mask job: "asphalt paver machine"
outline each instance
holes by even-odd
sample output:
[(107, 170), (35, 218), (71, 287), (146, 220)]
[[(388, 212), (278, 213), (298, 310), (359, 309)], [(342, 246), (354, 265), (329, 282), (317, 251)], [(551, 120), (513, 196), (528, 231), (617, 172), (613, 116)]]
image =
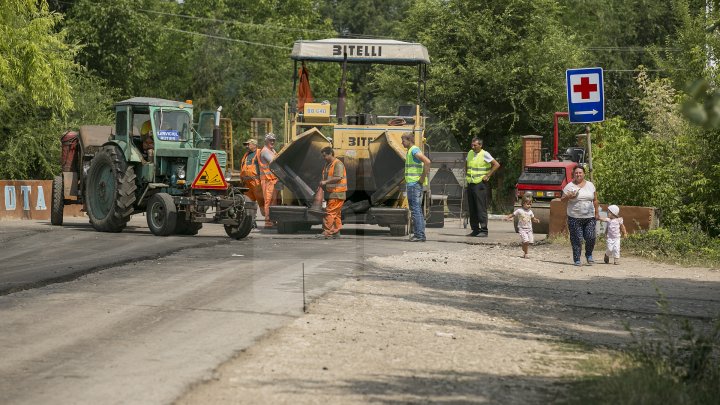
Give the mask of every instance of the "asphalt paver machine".
[[(298, 85), (298, 63), (327, 62), (338, 64), (343, 72), (334, 114), (330, 103), (297, 102), (303, 100), (293, 99), (285, 108), (284, 145), (270, 166), (283, 185), (282, 204), (270, 207), (270, 218), (277, 222), (279, 233), (291, 233), (321, 223), (323, 217), (310, 210), (321, 178), (321, 172), (325, 163), (320, 152), (325, 146), (332, 146), (336, 155), (345, 165), (348, 179), (347, 199), (342, 210), (343, 223), (370, 224), (388, 227), (392, 236), (406, 236), (410, 223), (405, 191), (404, 170), (406, 151), (401, 142), (403, 133), (413, 133), (416, 146), (425, 151), (425, 120), (422, 109), (427, 69), (430, 62), (427, 50), (422, 44), (380, 39), (326, 39), (322, 40), (295, 42), (291, 55), (295, 62), (294, 95)], [(347, 63), (417, 66), (417, 103), (413, 105), (398, 105), (398, 110), (389, 115), (378, 115), (367, 113), (345, 114), (345, 78)], [(424, 212), (429, 216), (431, 200), (428, 191), (424, 200)]]

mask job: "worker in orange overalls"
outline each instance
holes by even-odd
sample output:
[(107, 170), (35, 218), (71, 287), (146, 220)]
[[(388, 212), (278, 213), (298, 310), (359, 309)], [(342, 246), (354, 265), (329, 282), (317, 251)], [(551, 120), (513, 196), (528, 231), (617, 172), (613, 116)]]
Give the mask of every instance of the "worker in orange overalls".
[(264, 207), (263, 202), (264, 201), (263, 192), (260, 179), (260, 172), (257, 149), (257, 141), (254, 139), (250, 139), (242, 144), (248, 149), (241, 159), (241, 170), (240, 174), (244, 187), (249, 189), (244, 193), (249, 199), (258, 203), (258, 207)]
[(317, 235), (318, 238), (338, 238), (342, 227), (341, 216), (342, 207), (346, 198), (347, 186), (347, 176), (345, 167), (342, 162), (335, 157), (333, 149), (329, 146), (322, 149), (321, 153), (326, 163), (322, 172), (322, 179), (319, 186), (324, 187), (327, 200), (326, 212), (323, 222), (323, 232)]
[(275, 204), (277, 197), (277, 192), (275, 188), (278, 178), (274, 175), (270, 169), (270, 164), (275, 157), (276, 153), (274, 146), (277, 137), (272, 133), (265, 134), (265, 144), (260, 153), (259, 159), (260, 178), (264, 201), (263, 208), (263, 214), (265, 218), (265, 229), (273, 228), (274, 222), (269, 218), (270, 210), (270, 206)]

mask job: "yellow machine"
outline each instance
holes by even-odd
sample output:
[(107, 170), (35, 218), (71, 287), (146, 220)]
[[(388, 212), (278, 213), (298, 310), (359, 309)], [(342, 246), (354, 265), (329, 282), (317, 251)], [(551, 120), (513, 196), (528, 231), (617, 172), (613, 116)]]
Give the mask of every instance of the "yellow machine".
[[(409, 214), (404, 193), (404, 170), (406, 151), (401, 142), (401, 136), (408, 132), (415, 135), (415, 144), (424, 150), (425, 118), (422, 114), (421, 105), (424, 98), (425, 80), (429, 58), (426, 48), (421, 44), (387, 40), (359, 39), (327, 39), (315, 41), (296, 41), (290, 58), (295, 59), (295, 73), (299, 62), (332, 62), (341, 64), (343, 73), (335, 109), (330, 103), (305, 102), (303, 108), (297, 108), (298, 100), (294, 99), (285, 109), (284, 146), (270, 166), (285, 188), (282, 194), (283, 205), (270, 207), (270, 217), (277, 222), (279, 233), (289, 233), (321, 223), (322, 218), (308, 211), (318, 186), (324, 164), (320, 151), (323, 147), (332, 146), (336, 155), (345, 165), (348, 177), (347, 199), (342, 209), (343, 223), (375, 224), (388, 227), (392, 235), (399, 236), (406, 235), (409, 222)], [(345, 76), (347, 63), (369, 63), (418, 66), (417, 105), (401, 105), (392, 114), (378, 115), (365, 113), (345, 114)], [(294, 78), (294, 95), (298, 84), (297, 74)], [(431, 198), (425, 198), (428, 206)]]

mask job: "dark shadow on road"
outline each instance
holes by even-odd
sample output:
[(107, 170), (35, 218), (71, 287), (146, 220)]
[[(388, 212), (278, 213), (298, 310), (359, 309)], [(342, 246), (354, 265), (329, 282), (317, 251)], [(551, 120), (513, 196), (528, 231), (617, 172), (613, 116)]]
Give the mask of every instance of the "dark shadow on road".
[(568, 383), (567, 379), (532, 376), (502, 376), (479, 373), (458, 372), (454, 370), (449, 370), (430, 373), (418, 370), (405, 370), (404, 374), (412, 376), (385, 374), (373, 375), (372, 378), (348, 380), (341, 380), (334, 384), (328, 385), (327, 380), (319, 381), (304, 379), (290, 379), (274, 380), (265, 384), (282, 387), (287, 394), (297, 394), (318, 391), (344, 393), (361, 396), (363, 402), (393, 405), (406, 404), (539, 404), (555, 402), (561, 398), (562, 388)]

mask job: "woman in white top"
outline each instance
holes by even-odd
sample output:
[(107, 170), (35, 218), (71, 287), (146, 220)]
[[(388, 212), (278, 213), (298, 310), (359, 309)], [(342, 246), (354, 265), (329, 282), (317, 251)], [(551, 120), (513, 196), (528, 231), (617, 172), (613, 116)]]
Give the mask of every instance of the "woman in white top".
[(585, 171), (583, 167), (579, 166), (573, 170), (573, 181), (565, 186), (561, 200), (567, 201), (568, 228), (569, 232), (573, 255), (574, 265), (581, 266), (580, 256), (582, 249), (582, 242), (585, 241), (585, 254), (588, 266), (594, 264), (594, 260), (592, 256), (595, 244), (596, 238), (595, 228), (599, 213), (599, 204), (596, 189), (592, 182), (585, 180)]

